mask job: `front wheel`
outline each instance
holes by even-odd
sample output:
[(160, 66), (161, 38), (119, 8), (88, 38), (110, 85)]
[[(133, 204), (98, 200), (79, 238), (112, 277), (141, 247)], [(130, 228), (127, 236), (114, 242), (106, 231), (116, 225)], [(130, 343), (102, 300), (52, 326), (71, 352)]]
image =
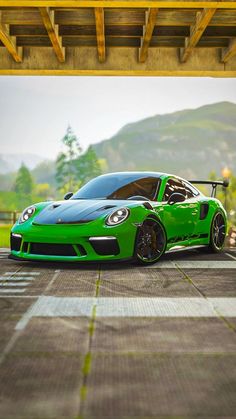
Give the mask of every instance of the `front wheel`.
[(136, 261), (140, 264), (151, 264), (157, 262), (162, 255), (165, 251), (166, 245), (166, 234), (164, 228), (160, 222), (153, 219), (149, 218), (144, 221), (142, 225), (139, 229), (137, 233), (135, 252), (134, 251)]
[(216, 253), (221, 251), (224, 245), (224, 243), (226, 235), (226, 224), (225, 219), (220, 211), (214, 215), (211, 226), (210, 234), (210, 238), (209, 249), (214, 252)]

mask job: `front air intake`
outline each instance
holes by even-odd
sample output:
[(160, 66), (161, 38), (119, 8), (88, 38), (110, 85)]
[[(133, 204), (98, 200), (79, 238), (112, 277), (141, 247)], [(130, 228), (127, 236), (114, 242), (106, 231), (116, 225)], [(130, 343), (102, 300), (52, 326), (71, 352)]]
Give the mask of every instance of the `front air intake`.
[(30, 253), (33, 254), (39, 255), (58, 256), (77, 256), (73, 246), (69, 244), (58, 244), (38, 243), (31, 243), (30, 246)]

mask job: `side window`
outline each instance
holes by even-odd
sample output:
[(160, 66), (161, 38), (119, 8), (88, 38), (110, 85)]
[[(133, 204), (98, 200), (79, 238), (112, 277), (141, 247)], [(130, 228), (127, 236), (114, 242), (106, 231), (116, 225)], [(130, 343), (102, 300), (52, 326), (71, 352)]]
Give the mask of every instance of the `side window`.
[(199, 195), (199, 193), (192, 185), (185, 183), (184, 184), (186, 192), (186, 197), (187, 199), (192, 198), (198, 195)]
[(163, 198), (163, 201), (168, 201), (169, 197), (174, 193), (177, 192), (183, 194), (185, 197), (186, 195), (186, 191), (184, 183), (180, 180), (174, 179), (169, 179), (166, 185)]

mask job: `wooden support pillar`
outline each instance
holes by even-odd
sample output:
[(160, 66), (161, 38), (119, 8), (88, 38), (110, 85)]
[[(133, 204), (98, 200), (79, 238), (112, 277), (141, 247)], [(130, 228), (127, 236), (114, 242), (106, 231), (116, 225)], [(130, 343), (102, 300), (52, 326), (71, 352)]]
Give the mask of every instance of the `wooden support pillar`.
[(106, 58), (105, 45), (105, 30), (104, 13), (104, 9), (100, 7), (97, 7), (94, 9), (95, 13), (96, 33), (97, 37), (97, 44), (98, 56), (99, 62), (104, 62)]
[(39, 8), (40, 13), (45, 27), (47, 31), (54, 50), (57, 57), (60, 62), (64, 62), (65, 60), (65, 49), (62, 45), (62, 40), (60, 36), (59, 35), (58, 25), (55, 24), (54, 15), (54, 11), (52, 11), (48, 8), (46, 7), (42, 7), (44, 8)]
[(158, 11), (158, 9), (154, 8), (150, 8), (146, 13), (146, 20), (145, 24), (143, 27), (143, 36), (141, 40), (141, 46), (139, 50), (139, 62), (145, 62), (147, 58), (149, 45), (151, 41), (152, 35), (156, 22), (157, 15)]
[(216, 10), (217, 9), (210, 8), (212, 9), (205, 9), (201, 12), (197, 12), (196, 21), (195, 25), (192, 26), (191, 29), (190, 37), (185, 38), (185, 47), (181, 49), (180, 54), (180, 62), (185, 63), (188, 59), (194, 48), (196, 46), (209, 23), (213, 16)]
[(0, 11), (0, 39), (8, 51), (12, 56), (15, 61), (19, 63), (22, 62), (22, 47), (17, 47), (16, 42), (16, 37), (10, 36), (9, 25), (4, 24), (2, 20), (2, 11)]
[(222, 52), (222, 54), (221, 61), (225, 63), (229, 61), (229, 59), (233, 57), (236, 53), (236, 38), (232, 38), (229, 43), (229, 45), (228, 47), (223, 49)]

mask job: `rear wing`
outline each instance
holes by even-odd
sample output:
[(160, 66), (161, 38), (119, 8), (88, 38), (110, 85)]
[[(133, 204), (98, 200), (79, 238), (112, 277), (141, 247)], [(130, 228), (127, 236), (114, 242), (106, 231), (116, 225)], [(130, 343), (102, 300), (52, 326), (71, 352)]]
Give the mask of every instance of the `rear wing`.
[(188, 181), (192, 184), (201, 184), (208, 185), (208, 184), (212, 186), (211, 198), (216, 196), (216, 189), (218, 185), (220, 185), (225, 188), (229, 186), (229, 180), (227, 179), (222, 180), (224, 181), (215, 181), (205, 180), (207, 181), (199, 180), (190, 180)]

